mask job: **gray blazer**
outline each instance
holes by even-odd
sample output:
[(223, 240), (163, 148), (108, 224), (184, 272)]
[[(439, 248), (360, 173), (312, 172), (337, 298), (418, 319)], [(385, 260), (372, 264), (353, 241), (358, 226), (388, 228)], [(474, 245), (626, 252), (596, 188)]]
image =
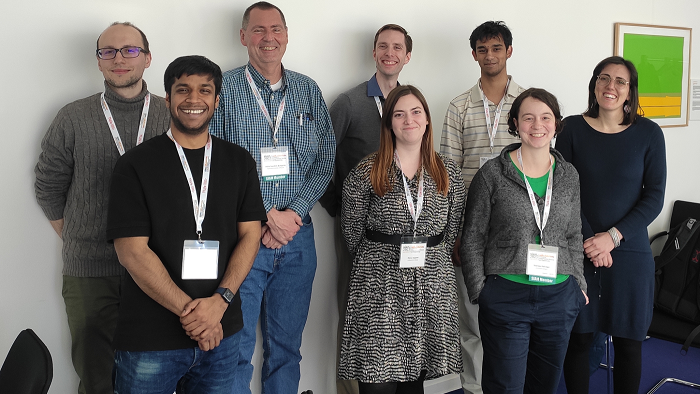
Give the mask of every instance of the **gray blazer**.
[[(465, 283), (472, 303), (476, 303), (487, 275), (500, 274), (525, 274), (528, 244), (535, 243), (535, 237), (539, 233), (526, 187), (509, 157), (509, 152), (517, 149), (522, 144), (516, 143), (505, 147), (499, 156), (487, 162), (476, 174), (469, 189), (460, 252)], [(549, 218), (543, 232), (545, 245), (559, 247), (558, 274), (573, 275), (582, 290), (586, 291), (587, 287), (583, 274), (583, 242), (581, 230), (579, 176), (574, 166), (565, 161), (558, 151), (550, 149), (556, 163), (553, 177), (552, 200)], [(544, 208), (544, 197), (537, 200), (541, 216)]]

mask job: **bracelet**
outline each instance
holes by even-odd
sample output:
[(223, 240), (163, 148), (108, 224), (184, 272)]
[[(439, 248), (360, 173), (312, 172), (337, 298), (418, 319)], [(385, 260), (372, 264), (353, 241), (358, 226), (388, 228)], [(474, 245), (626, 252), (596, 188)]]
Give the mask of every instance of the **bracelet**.
[(616, 248), (620, 246), (620, 241), (619, 234), (616, 228), (615, 227), (611, 227), (607, 232), (611, 237), (614, 243), (614, 247)]

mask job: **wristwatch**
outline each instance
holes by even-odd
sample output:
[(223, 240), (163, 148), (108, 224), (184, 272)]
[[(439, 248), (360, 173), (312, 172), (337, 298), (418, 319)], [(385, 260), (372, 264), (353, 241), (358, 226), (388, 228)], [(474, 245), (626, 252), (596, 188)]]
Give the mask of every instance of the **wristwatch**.
[(220, 294), (221, 296), (227, 304), (230, 304), (233, 299), (235, 295), (232, 291), (227, 288), (224, 288), (221, 287), (217, 288), (216, 293)]

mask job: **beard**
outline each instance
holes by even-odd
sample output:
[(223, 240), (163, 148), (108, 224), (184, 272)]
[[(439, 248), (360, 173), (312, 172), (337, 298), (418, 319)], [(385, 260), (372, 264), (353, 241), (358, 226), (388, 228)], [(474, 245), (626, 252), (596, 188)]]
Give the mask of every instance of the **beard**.
[(208, 126), (213, 116), (213, 114), (203, 122), (200, 126), (194, 127), (190, 127), (186, 126), (177, 118), (176, 113), (172, 107), (170, 110), (171, 120), (176, 128), (182, 133), (195, 136), (207, 131), (208, 130)]
[(113, 88), (127, 88), (135, 85), (141, 81), (142, 77), (140, 76), (133, 76), (133, 77), (127, 80), (122, 82), (118, 82), (112, 79), (109, 79), (105, 78), (106, 81), (108, 85), (109, 85)]

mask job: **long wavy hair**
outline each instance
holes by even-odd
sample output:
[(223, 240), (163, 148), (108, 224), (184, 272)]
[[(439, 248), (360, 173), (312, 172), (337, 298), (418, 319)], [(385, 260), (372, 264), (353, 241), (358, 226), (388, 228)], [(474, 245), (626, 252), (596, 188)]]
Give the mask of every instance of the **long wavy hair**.
[(396, 171), (392, 171), (396, 141), (396, 137), (392, 129), (392, 120), (395, 107), (401, 97), (412, 95), (418, 99), (423, 107), (428, 123), (422, 138), (420, 152), (422, 166), (435, 182), (437, 191), (446, 196), (449, 188), (449, 178), (444, 164), (433, 148), (433, 138), (432, 123), (429, 109), (425, 98), (417, 88), (411, 85), (401, 85), (392, 90), (386, 99), (384, 104), (380, 135), (380, 145), (370, 173), (370, 179), (375, 193), (379, 196), (383, 196), (391, 190), (396, 176)]

